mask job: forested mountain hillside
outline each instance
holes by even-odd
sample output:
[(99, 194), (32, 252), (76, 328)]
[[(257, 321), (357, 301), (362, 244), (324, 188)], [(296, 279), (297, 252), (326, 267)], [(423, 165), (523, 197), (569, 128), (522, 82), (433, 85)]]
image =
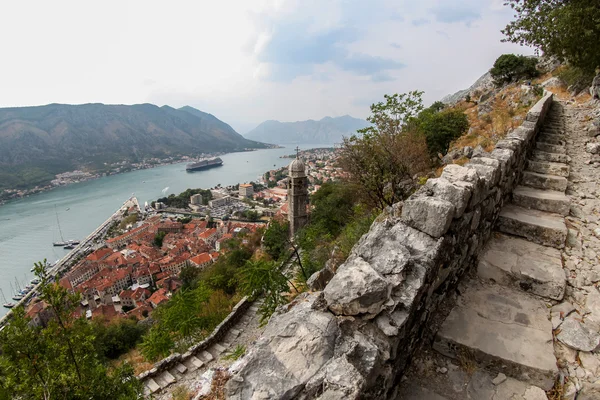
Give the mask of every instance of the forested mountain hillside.
[(46, 182), (57, 173), (79, 168), (99, 169), (106, 163), (122, 161), (139, 161), (151, 157), (167, 157), (171, 155), (193, 155), (203, 152), (232, 151), (261, 147), (265, 145), (244, 138), (229, 126), (212, 115), (204, 113), (191, 107), (177, 109), (167, 106), (160, 107), (150, 104), (128, 105), (113, 105), (95, 104), (73, 105), (51, 104), (37, 107), (1, 108), (0, 114), (0, 187), (25, 187)]

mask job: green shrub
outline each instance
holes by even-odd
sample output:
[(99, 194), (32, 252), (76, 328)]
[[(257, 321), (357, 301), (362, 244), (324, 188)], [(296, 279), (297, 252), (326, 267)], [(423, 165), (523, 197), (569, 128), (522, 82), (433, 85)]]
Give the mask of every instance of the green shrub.
[(416, 123), (420, 130), (425, 134), (427, 146), (430, 154), (435, 157), (438, 153), (443, 154), (447, 153), (450, 143), (461, 136), (468, 131), (470, 125), (467, 116), (463, 111), (455, 109), (450, 109), (439, 111), (439, 107), (434, 107), (435, 105), (422, 111), (417, 118)]
[(594, 74), (590, 72), (587, 72), (583, 69), (571, 66), (567, 66), (559, 72), (558, 72), (557, 76), (563, 81), (570, 87), (576, 87), (574, 88), (584, 87), (590, 85), (594, 77)]
[(497, 85), (518, 81), (522, 79), (530, 79), (539, 75), (539, 72), (536, 68), (537, 61), (535, 58), (527, 57), (522, 55), (508, 54), (503, 54), (495, 62), (493, 67), (490, 72)]

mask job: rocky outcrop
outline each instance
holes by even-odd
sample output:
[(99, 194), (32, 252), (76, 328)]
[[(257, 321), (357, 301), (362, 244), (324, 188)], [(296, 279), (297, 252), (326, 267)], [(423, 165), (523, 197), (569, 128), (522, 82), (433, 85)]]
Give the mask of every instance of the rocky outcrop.
[(595, 77), (590, 88), (590, 93), (594, 99), (600, 99), (600, 74), (599, 74), (595, 76)]
[(238, 399), (281, 399), (386, 398), (391, 394), (419, 341), (427, 334), (426, 327), (430, 317), (446, 299), (447, 293), (452, 292), (465, 271), (476, 264), (478, 256), (489, 237), (500, 210), (511, 194), (523, 172), (528, 154), (532, 153), (534, 140), (552, 100), (552, 94), (547, 94), (530, 110), (523, 125), (498, 143), (496, 149), (483, 157), (475, 157), (465, 166), (447, 165), (440, 178), (431, 179), (404, 203), (400, 216), (392, 215), (374, 223), (370, 230), (358, 243), (323, 291), (302, 295), (273, 316), (264, 335), (236, 371), (225, 389), (228, 397)]

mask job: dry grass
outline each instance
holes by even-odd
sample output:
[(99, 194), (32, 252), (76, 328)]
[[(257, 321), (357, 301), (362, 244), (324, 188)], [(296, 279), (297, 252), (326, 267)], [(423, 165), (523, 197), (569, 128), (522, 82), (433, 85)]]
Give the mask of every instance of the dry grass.
[(459, 103), (455, 107), (463, 110), (468, 117), (471, 129), (469, 133), (463, 136), (452, 143), (450, 149), (461, 148), (467, 146), (474, 147), (481, 145), (487, 151), (491, 151), (499, 140), (505, 137), (508, 132), (521, 124), (525, 116), (532, 104), (521, 102), (524, 92), (519, 85), (510, 85), (488, 100), (488, 102), (492, 107), (492, 111), (479, 117), (479, 109), (476, 104), (463, 102)]
[(153, 364), (147, 361), (138, 349), (134, 348), (127, 353), (119, 357), (118, 359), (111, 362), (111, 366), (116, 367), (120, 366), (126, 362), (130, 364), (134, 369), (134, 373), (137, 375), (143, 372), (152, 368)]
[(225, 400), (225, 385), (231, 377), (230, 373), (225, 370), (217, 370), (214, 375), (211, 388), (211, 392), (207, 396), (203, 396), (201, 400)]
[(562, 400), (563, 398), (564, 386), (560, 383), (558, 379), (557, 379), (552, 389), (547, 392), (546, 393), (548, 400)]
[(175, 387), (172, 393), (172, 399), (175, 400), (191, 400), (192, 398), (192, 393), (189, 388), (186, 387), (182, 385)]
[(458, 352), (457, 359), (462, 370), (470, 376), (474, 374), (477, 369), (477, 364), (474, 356), (468, 349), (461, 348)]

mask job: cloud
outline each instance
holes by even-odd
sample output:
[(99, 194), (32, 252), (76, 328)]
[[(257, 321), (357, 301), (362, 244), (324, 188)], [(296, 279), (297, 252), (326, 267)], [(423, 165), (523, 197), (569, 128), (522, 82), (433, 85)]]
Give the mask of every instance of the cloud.
[(436, 34), (438, 34), (438, 35), (443, 37), (447, 39), (450, 39), (450, 37), (448, 33), (444, 31), (440, 30), (436, 30)]
[(365, 76), (379, 82), (392, 79), (388, 71), (397, 70), (404, 68), (404, 64), (396, 60), (380, 56), (367, 54), (363, 52), (351, 52), (348, 46), (362, 38), (357, 28), (345, 25), (343, 21), (339, 24), (328, 24), (324, 27), (315, 26), (312, 18), (300, 19), (295, 14), (291, 21), (287, 18), (264, 21), (266, 26), (264, 31), (257, 36), (253, 49), (257, 59), (261, 63), (269, 64), (269, 73), (266, 80), (282, 82), (289, 82), (300, 76), (313, 75), (316, 66), (329, 63), (344, 71), (348, 71), (360, 76)]
[(412, 25), (417, 27), (429, 24), (432, 22), (429, 19), (425, 18), (418, 18), (420, 19), (415, 19), (411, 21)]
[(401, 49), (403, 48), (402, 44), (398, 43), (393, 42), (395, 43), (390, 43), (390, 46), (397, 49)]
[(446, 4), (433, 8), (431, 11), (438, 22), (447, 23), (456, 23), (463, 22), (468, 25), (481, 18), (481, 13), (478, 7), (469, 4), (452, 2), (454, 4)]

